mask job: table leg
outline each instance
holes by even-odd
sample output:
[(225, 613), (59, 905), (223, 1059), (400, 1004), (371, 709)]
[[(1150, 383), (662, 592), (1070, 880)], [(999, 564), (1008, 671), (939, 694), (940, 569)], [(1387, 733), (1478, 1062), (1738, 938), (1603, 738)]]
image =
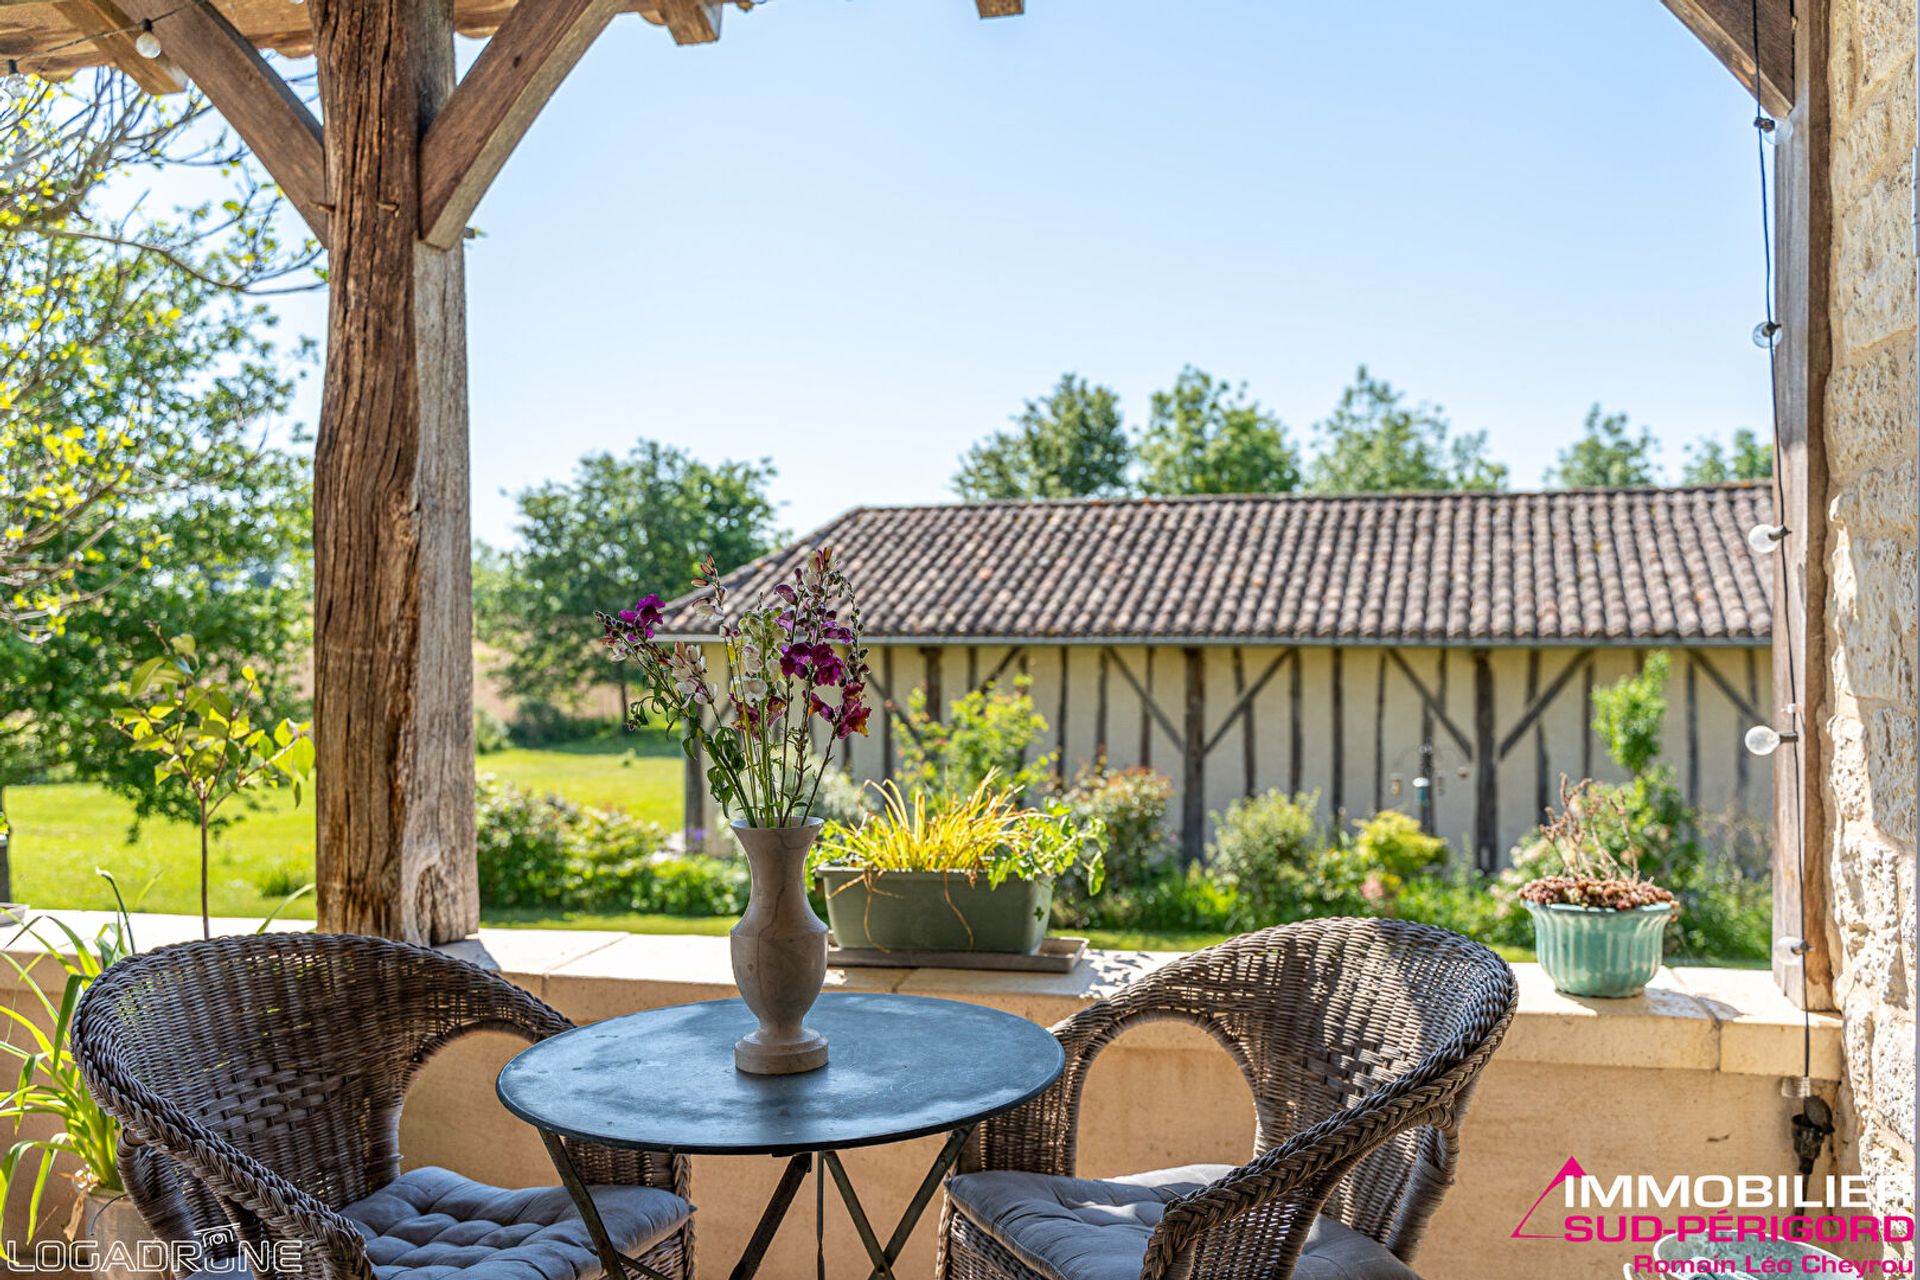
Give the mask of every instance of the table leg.
[(606, 1280), (625, 1280), (630, 1275), (636, 1274), (648, 1280), (673, 1280), (639, 1260), (625, 1257), (615, 1249), (589, 1192), (558, 1135), (541, 1128), (540, 1134), (563, 1185), (580, 1211), (596, 1251), (605, 1269)]
[(958, 1159), (971, 1132), (970, 1128), (953, 1131), (900, 1218), (886, 1245), (882, 1247), (837, 1154), (831, 1151), (823, 1152), (821, 1158), (830, 1174), (874, 1266), (868, 1280), (894, 1280), (893, 1267), (944, 1178)]
[(757, 1271), (812, 1164), (812, 1158), (805, 1153), (790, 1158), (774, 1193), (760, 1219), (751, 1238), (731, 1274), (731, 1280), (749, 1280)]

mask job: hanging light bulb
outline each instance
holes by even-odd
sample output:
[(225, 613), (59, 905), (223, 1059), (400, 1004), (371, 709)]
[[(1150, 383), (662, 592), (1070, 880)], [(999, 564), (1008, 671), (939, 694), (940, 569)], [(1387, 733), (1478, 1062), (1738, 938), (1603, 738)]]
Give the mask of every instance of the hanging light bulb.
[(1772, 950), (1775, 958), (1790, 963), (1809, 953), (1810, 946), (1804, 939), (1793, 936), (1782, 936), (1774, 942)]
[(1783, 326), (1778, 322), (1771, 320), (1765, 320), (1755, 326), (1752, 332), (1752, 340), (1755, 346), (1764, 349), (1771, 350), (1778, 346)]
[(162, 46), (152, 29), (152, 20), (147, 20), (142, 23), (140, 34), (135, 38), (135, 50), (142, 57), (150, 60), (160, 58), (162, 51)]
[(1762, 523), (1754, 526), (1749, 530), (1746, 539), (1749, 548), (1755, 555), (1764, 556), (1771, 554), (1775, 548), (1789, 533), (1789, 528), (1783, 524), (1770, 524)]
[(1752, 726), (1746, 733), (1743, 740), (1746, 749), (1750, 754), (1761, 757), (1772, 756), (1783, 743), (1798, 742), (1799, 736), (1797, 731), (1789, 730), (1784, 732), (1776, 730), (1768, 724)]
[(6, 61), (4, 76), (0, 76), (0, 90), (11, 96), (24, 94), (27, 87), (26, 77), (21, 73), (16, 60), (9, 57)]
[(1777, 146), (1780, 140), (1780, 133), (1775, 120), (1764, 114), (1760, 114), (1755, 117), (1753, 123), (1761, 138), (1769, 145)]

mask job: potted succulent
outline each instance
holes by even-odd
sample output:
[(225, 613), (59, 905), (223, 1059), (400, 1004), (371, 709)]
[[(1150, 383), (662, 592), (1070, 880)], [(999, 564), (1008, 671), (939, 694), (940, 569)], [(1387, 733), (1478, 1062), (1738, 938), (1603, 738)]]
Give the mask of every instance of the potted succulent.
[(1010, 789), (995, 788), (991, 772), (969, 795), (955, 798), (915, 790), (910, 802), (892, 782), (881, 785), (882, 811), (853, 826), (837, 826), (818, 844), (813, 861), (836, 941), (852, 949), (1008, 952), (1031, 955), (1045, 938), (1056, 877), (1078, 868), (1094, 890), (1101, 881), (1103, 831), (1098, 820), (1083, 820), (1061, 801), (1044, 808), (1023, 807)]
[(1639, 994), (1656, 973), (1662, 959), (1665, 929), (1677, 910), (1675, 895), (1641, 875), (1633, 847), (1615, 849), (1607, 836), (1626, 829), (1625, 812), (1606, 790), (1590, 779), (1570, 788), (1562, 783), (1562, 809), (1539, 830), (1546, 849), (1560, 858), (1560, 870), (1528, 881), (1518, 894), (1534, 921), (1536, 957), (1558, 990), (1571, 994), (1598, 997), (1624, 997)]
[(835, 741), (867, 732), (866, 651), (861, 645), (859, 613), (850, 583), (835, 565), (830, 547), (811, 551), (762, 603), (734, 614), (711, 556), (696, 575), (693, 608), (716, 632), (725, 650), (726, 673), (716, 680), (698, 647), (655, 639), (666, 609), (659, 595), (649, 595), (616, 614), (600, 614), (604, 642), (613, 658), (637, 664), (643, 693), (627, 710), (630, 728), (657, 720), (679, 727), (688, 759), (705, 763), (706, 779), (748, 858), (750, 879), (748, 908), (729, 936), (735, 983), (760, 1026), (735, 1044), (735, 1067), (752, 1074), (793, 1074), (823, 1067), (829, 1054), (826, 1039), (803, 1023), (825, 979), (827, 930), (808, 902), (804, 867), (823, 822), (813, 813)]

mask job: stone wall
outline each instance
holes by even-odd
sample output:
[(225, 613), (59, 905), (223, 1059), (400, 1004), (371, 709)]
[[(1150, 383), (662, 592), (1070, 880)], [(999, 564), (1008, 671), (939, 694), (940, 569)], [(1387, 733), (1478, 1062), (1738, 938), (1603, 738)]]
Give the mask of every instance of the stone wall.
[(1834, 360), (1827, 401), (1829, 702), (1823, 727), (1830, 763), (1826, 779), (1837, 1003), (1844, 1014), (1848, 1094), (1841, 1111), (1841, 1158), (1875, 1179), (1884, 1213), (1912, 1211), (1915, 1037), (1914, 1000), (1916, 530), (1915, 271), (1911, 217), (1915, 104), (1915, 14), (1913, 0), (1834, 0), (1831, 57), (1833, 239), (1831, 320)]

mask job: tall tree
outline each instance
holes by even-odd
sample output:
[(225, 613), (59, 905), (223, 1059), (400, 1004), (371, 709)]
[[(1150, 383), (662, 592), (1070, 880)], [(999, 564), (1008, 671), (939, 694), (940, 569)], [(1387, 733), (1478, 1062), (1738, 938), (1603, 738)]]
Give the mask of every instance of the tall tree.
[(1689, 455), (1683, 470), (1683, 482), (1689, 484), (1706, 484), (1767, 479), (1773, 475), (1773, 450), (1770, 442), (1763, 441), (1751, 429), (1739, 428), (1734, 431), (1726, 445), (1708, 437), (1689, 448)]
[(1620, 412), (1606, 413), (1598, 403), (1589, 408), (1580, 438), (1560, 453), (1557, 465), (1547, 473), (1547, 483), (1565, 488), (1638, 486), (1656, 483), (1655, 453), (1659, 446), (1651, 431), (1642, 427), (1636, 436), (1631, 430), (1628, 415)]
[(1149, 423), (1137, 447), (1142, 467), (1141, 492), (1158, 496), (1287, 492), (1299, 487), (1301, 463), (1281, 421), (1248, 396), (1244, 387), (1227, 384), (1194, 367), (1187, 366), (1170, 389), (1153, 393)]
[(1045, 399), (1027, 401), (1011, 430), (998, 432), (975, 444), (964, 457), (953, 488), (966, 501), (1007, 500), (1118, 495), (1126, 490), (1132, 452), (1115, 393), (1108, 387), (1090, 384), (1073, 373), (1066, 373)]
[(1486, 432), (1453, 435), (1450, 422), (1436, 405), (1407, 403), (1402, 393), (1361, 365), (1331, 414), (1315, 427), (1320, 449), (1309, 467), (1309, 488), (1324, 493), (1441, 490), (1491, 490), (1505, 488), (1508, 468), (1486, 457)]
[(621, 609), (648, 592), (671, 598), (686, 589), (699, 559), (711, 553), (723, 573), (766, 551), (774, 541), (774, 507), (766, 489), (775, 472), (769, 462), (708, 465), (673, 447), (642, 440), (624, 458), (601, 452), (582, 457), (570, 481), (546, 483), (517, 494), (519, 548), (505, 554), (503, 591), (496, 572), (476, 597), (482, 635), (502, 642), (508, 653), (499, 673), (506, 690), (520, 698), (569, 703), (593, 685), (615, 685), (626, 702), (625, 665), (607, 661), (587, 622), (598, 611)]

